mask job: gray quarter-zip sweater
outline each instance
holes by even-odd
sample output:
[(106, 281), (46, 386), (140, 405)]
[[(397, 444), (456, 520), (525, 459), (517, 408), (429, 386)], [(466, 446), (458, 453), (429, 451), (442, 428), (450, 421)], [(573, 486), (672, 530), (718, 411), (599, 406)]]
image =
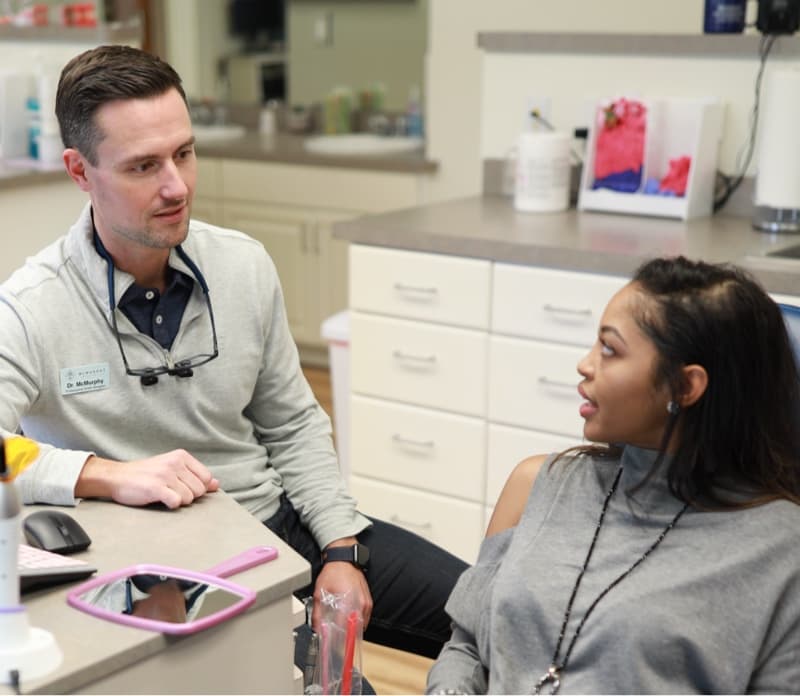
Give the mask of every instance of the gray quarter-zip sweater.
[[(581, 630), (561, 678), (560, 693), (800, 693), (800, 506), (784, 500), (752, 508), (722, 512), (701, 512), (690, 507), (656, 549), (598, 603)], [(620, 462), (581, 457), (574, 461), (545, 464), (538, 475), (519, 525), (484, 540), (477, 564), (462, 575), (445, 608), (454, 621), (454, 632), (429, 674), (427, 692), (450, 690), (465, 693), (529, 693), (550, 665), (569, 598), (593, 537), (604, 501)], [(577, 593), (560, 651), (560, 662), (592, 601), (646, 551), (683, 505), (669, 493), (664, 477), (656, 478), (630, 496), (625, 493), (647, 473), (656, 453), (627, 446), (622, 456), (623, 472), (601, 528), (593, 554)], [(551, 684), (545, 684), (541, 693), (550, 693)]]
[[(203, 274), (209, 286), (219, 344), (219, 358), (195, 369), (192, 378), (161, 376), (157, 384), (143, 387), (139, 379), (126, 374), (111, 326), (106, 265), (93, 246), (89, 204), (68, 234), (37, 254), (0, 287), (0, 432), (6, 437), (19, 428), (42, 445), (40, 456), (19, 479), (23, 501), (75, 505), (74, 485), (89, 454), (126, 462), (183, 447), (207, 466), (219, 480), (222, 488), (262, 521), (277, 511), (280, 495), (284, 490), (320, 545), (357, 533), (369, 525), (343, 487), (332, 443), (330, 421), (316, 401), (300, 369), (297, 351), (290, 334), (276, 268), (260, 243), (238, 232), (193, 221), (182, 248)], [(115, 315), (130, 367), (157, 367), (212, 350), (211, 324), (200, 286), (196, 283), (170, 351), (137, 330), (120, 311)], [(133, 282), (132, 275), (115, 271), (115, 297), (119, 299)], [(192, 276), (174, 249), (168, 264)]]

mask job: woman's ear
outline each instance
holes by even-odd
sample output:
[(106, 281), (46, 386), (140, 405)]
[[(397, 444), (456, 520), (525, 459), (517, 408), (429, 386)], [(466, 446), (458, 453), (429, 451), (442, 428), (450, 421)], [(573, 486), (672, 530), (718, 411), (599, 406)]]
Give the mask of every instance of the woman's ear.
[(683, 388), (682, 393), (678, 396), (678, 400), (682, 408), (689, 407), (698, 401), (706, 391), (708, 384), (708, 375), (704, 367), (696, 364), (692, 364), (682, 367), (683, 383)]

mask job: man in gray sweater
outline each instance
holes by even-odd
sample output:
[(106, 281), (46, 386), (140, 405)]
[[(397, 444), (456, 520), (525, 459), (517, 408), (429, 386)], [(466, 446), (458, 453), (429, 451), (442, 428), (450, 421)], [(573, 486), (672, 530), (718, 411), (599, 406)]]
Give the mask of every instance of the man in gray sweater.
[(81, 498), (100, 497), (128, 505), (159, 503), (175, 509), (221, 487), (309, 560), (316, 592), (350, 593), (363, 612), (367, 639), (434, 657), (449, 634), (449, 621), (441, 608), (465, 564), (421, 538), (359, 514), (340, 477), (328, 419), (316, 401), (304, 377), (288, 327), (280, 285), (274, 265), (261, 244), (239, 232), (189, 220), (197, 169), (191, 122), (179, 75), (165, 62), (131, 47), (105, 46), (80, 54), (65, 66), (59, 83), (56, 106), (63, 141), (65, 170), (91, 201), (68, 234), (30, 260), (0, 288), (0, 435), (20, 430), (41, 444), (41, 455), (19, 480), (25, 501), (73, 505)]

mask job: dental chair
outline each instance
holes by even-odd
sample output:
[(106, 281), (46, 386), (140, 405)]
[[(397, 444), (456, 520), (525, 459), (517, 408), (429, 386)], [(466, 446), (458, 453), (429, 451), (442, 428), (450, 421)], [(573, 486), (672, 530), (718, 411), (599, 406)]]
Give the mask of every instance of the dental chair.
[(783, 315), (794, 349), (796, 360), (800, 368), (800, 307), (781, 303), (778, 305)]

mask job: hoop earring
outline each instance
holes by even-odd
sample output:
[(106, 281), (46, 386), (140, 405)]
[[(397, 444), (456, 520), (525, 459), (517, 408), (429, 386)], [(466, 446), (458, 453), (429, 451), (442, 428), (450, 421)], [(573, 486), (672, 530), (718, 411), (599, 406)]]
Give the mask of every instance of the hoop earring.
[(667, 405), (667, 411), (670, 415), (674, 416), (678, 415), (680, 410), (680, 406), (675, 400), (670, 400)]

